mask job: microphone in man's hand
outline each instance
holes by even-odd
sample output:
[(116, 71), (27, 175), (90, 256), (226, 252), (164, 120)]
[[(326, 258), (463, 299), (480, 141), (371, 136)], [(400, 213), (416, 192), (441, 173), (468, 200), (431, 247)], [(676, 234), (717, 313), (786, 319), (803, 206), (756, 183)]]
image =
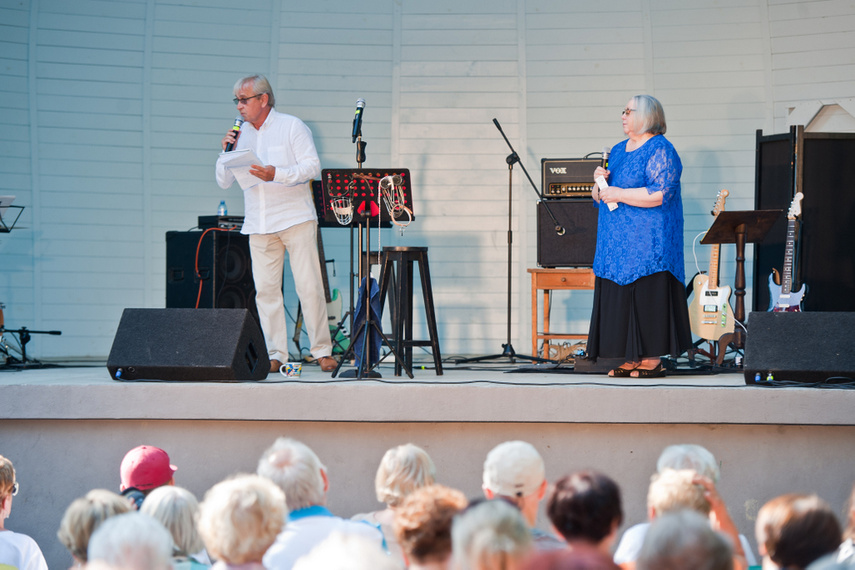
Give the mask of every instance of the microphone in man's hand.
[(353, 123), (352, 142), (356, 142), (358, 136), (361, 136), (361, 127), (363, 111), (365, 107), (365, 101), (363, 98), (359, 98), (356, 103), (356, 108), (355, 115)]
[(225, 152), (232, 151), (235, 145), (240, 132), (241, 127), (244, 121), (239, 115), (235, 120), (232, 130), (235, 132), (235, 142), (228, 142), (225, 148)]

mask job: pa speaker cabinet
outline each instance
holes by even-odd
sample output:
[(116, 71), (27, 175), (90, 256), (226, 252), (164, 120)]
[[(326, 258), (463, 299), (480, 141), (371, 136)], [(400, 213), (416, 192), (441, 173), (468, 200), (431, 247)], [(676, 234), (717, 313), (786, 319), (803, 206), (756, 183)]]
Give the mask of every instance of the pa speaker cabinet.
[[(537, 262), (539, 266), (548, 268), (569, 267), (589, 267), (593, 265), (596, 241), (598, 210), (591, 199), (557, 199), (538, 203), (537, 252)], [(560, 234), (548, 212), (547, 207), (553, 214), (564, 234)]]
[(822, 382), (831, 377), (844, 377), (855, 378), (855, 343), (852, 338), (855, 333), (855, 312), (752, 312), (749, 317), (745, 348), (744, 371), (746, 384), (754, 384), (755, 373), (759, 373), (764, 381), (770, 371), (775, 380), (781, 380), (810, 383)]
[[(205, 234), (201, 231), (171, 231), (166, 233), (166, 308), (195, 308), (199, 298), (198, 308), (247, 308), (258, 321), (248, 236), (234, 231), (223, 231), (213, 230)], [(199, 275), (196, 274), (197, 249), (198, 257)], [(201, 296), (199, 290), (200, 276), (202, 284)]]
[(151, 379), (185, 381), (223, 381), (260, 380), (266, 378), (271, 368), (264, 339), (258, 324), (246, 309), (144, 309), (128, 308), (123, 312), (106, 365), (112, 378), (123, 380)]

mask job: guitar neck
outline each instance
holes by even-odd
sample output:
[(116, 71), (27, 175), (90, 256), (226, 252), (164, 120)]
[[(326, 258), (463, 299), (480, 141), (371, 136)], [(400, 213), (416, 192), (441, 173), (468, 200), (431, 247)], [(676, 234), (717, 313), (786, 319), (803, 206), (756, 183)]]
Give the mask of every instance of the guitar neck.
[(786, 242), (781, 286), (782, 294), (786, 295), (791, 293), (792, 288), (793, 264), (794, 256), (794, 248), (796, 228), (796, 220), (789, 219), (787, 229), (787, 240)]
[(710, 260), (708, 276), (709, 289), (718, 289), (719, 271), (720, 244), (714, 244), (710, 254)]

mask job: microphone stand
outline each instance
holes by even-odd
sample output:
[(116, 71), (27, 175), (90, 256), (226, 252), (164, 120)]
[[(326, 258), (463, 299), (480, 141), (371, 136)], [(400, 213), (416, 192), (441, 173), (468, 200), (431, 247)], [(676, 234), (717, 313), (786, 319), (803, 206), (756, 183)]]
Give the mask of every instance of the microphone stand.
[[(548, 359), (535, 356), (520, 355), (515, 352), (511, 342), (512, 292), (512, 245), (513, 241), (512, 222), (512, 205), (513, 167), (515, 163), (519, 164), (529, 181), (533, 189), (540, 199), (544, 198), (526, 170), (519, 157), (498, 122), (494, 117), (493, 122), (501, 134), (512, 153), (506, 157), (509, 175), (508, 190), (508, 211), (507, 282), (507, 309), (506, 320), (507, 330), (506, 343), (502, 345), (503, 353), (459, 360), (455, 363), (481, 362), (480, 361), (508, 358), (511, 363), (515, 363), (515, 359), (522, 359), (534, 362), (554, 362)], [(565, 230), (557, 221), (545, 200), (544, 207), (554, 222), (556, 234), (563, 235)]]

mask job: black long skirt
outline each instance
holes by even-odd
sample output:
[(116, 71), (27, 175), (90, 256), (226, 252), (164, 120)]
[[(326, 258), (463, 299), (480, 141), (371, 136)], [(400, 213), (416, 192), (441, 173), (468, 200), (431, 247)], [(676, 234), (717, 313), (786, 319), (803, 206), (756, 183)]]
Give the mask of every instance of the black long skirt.
[(588, 358), (623, 358), (628, 362), (636, 362), (642, 359), (667, 355), (678, 356), (692, 347), (692, 341), (685, 286), (669, 272), (663, 271), (644, 277), (624, 286), (607, 279), (597, 277), (595, 283), (594, 302), (587, 346)]

